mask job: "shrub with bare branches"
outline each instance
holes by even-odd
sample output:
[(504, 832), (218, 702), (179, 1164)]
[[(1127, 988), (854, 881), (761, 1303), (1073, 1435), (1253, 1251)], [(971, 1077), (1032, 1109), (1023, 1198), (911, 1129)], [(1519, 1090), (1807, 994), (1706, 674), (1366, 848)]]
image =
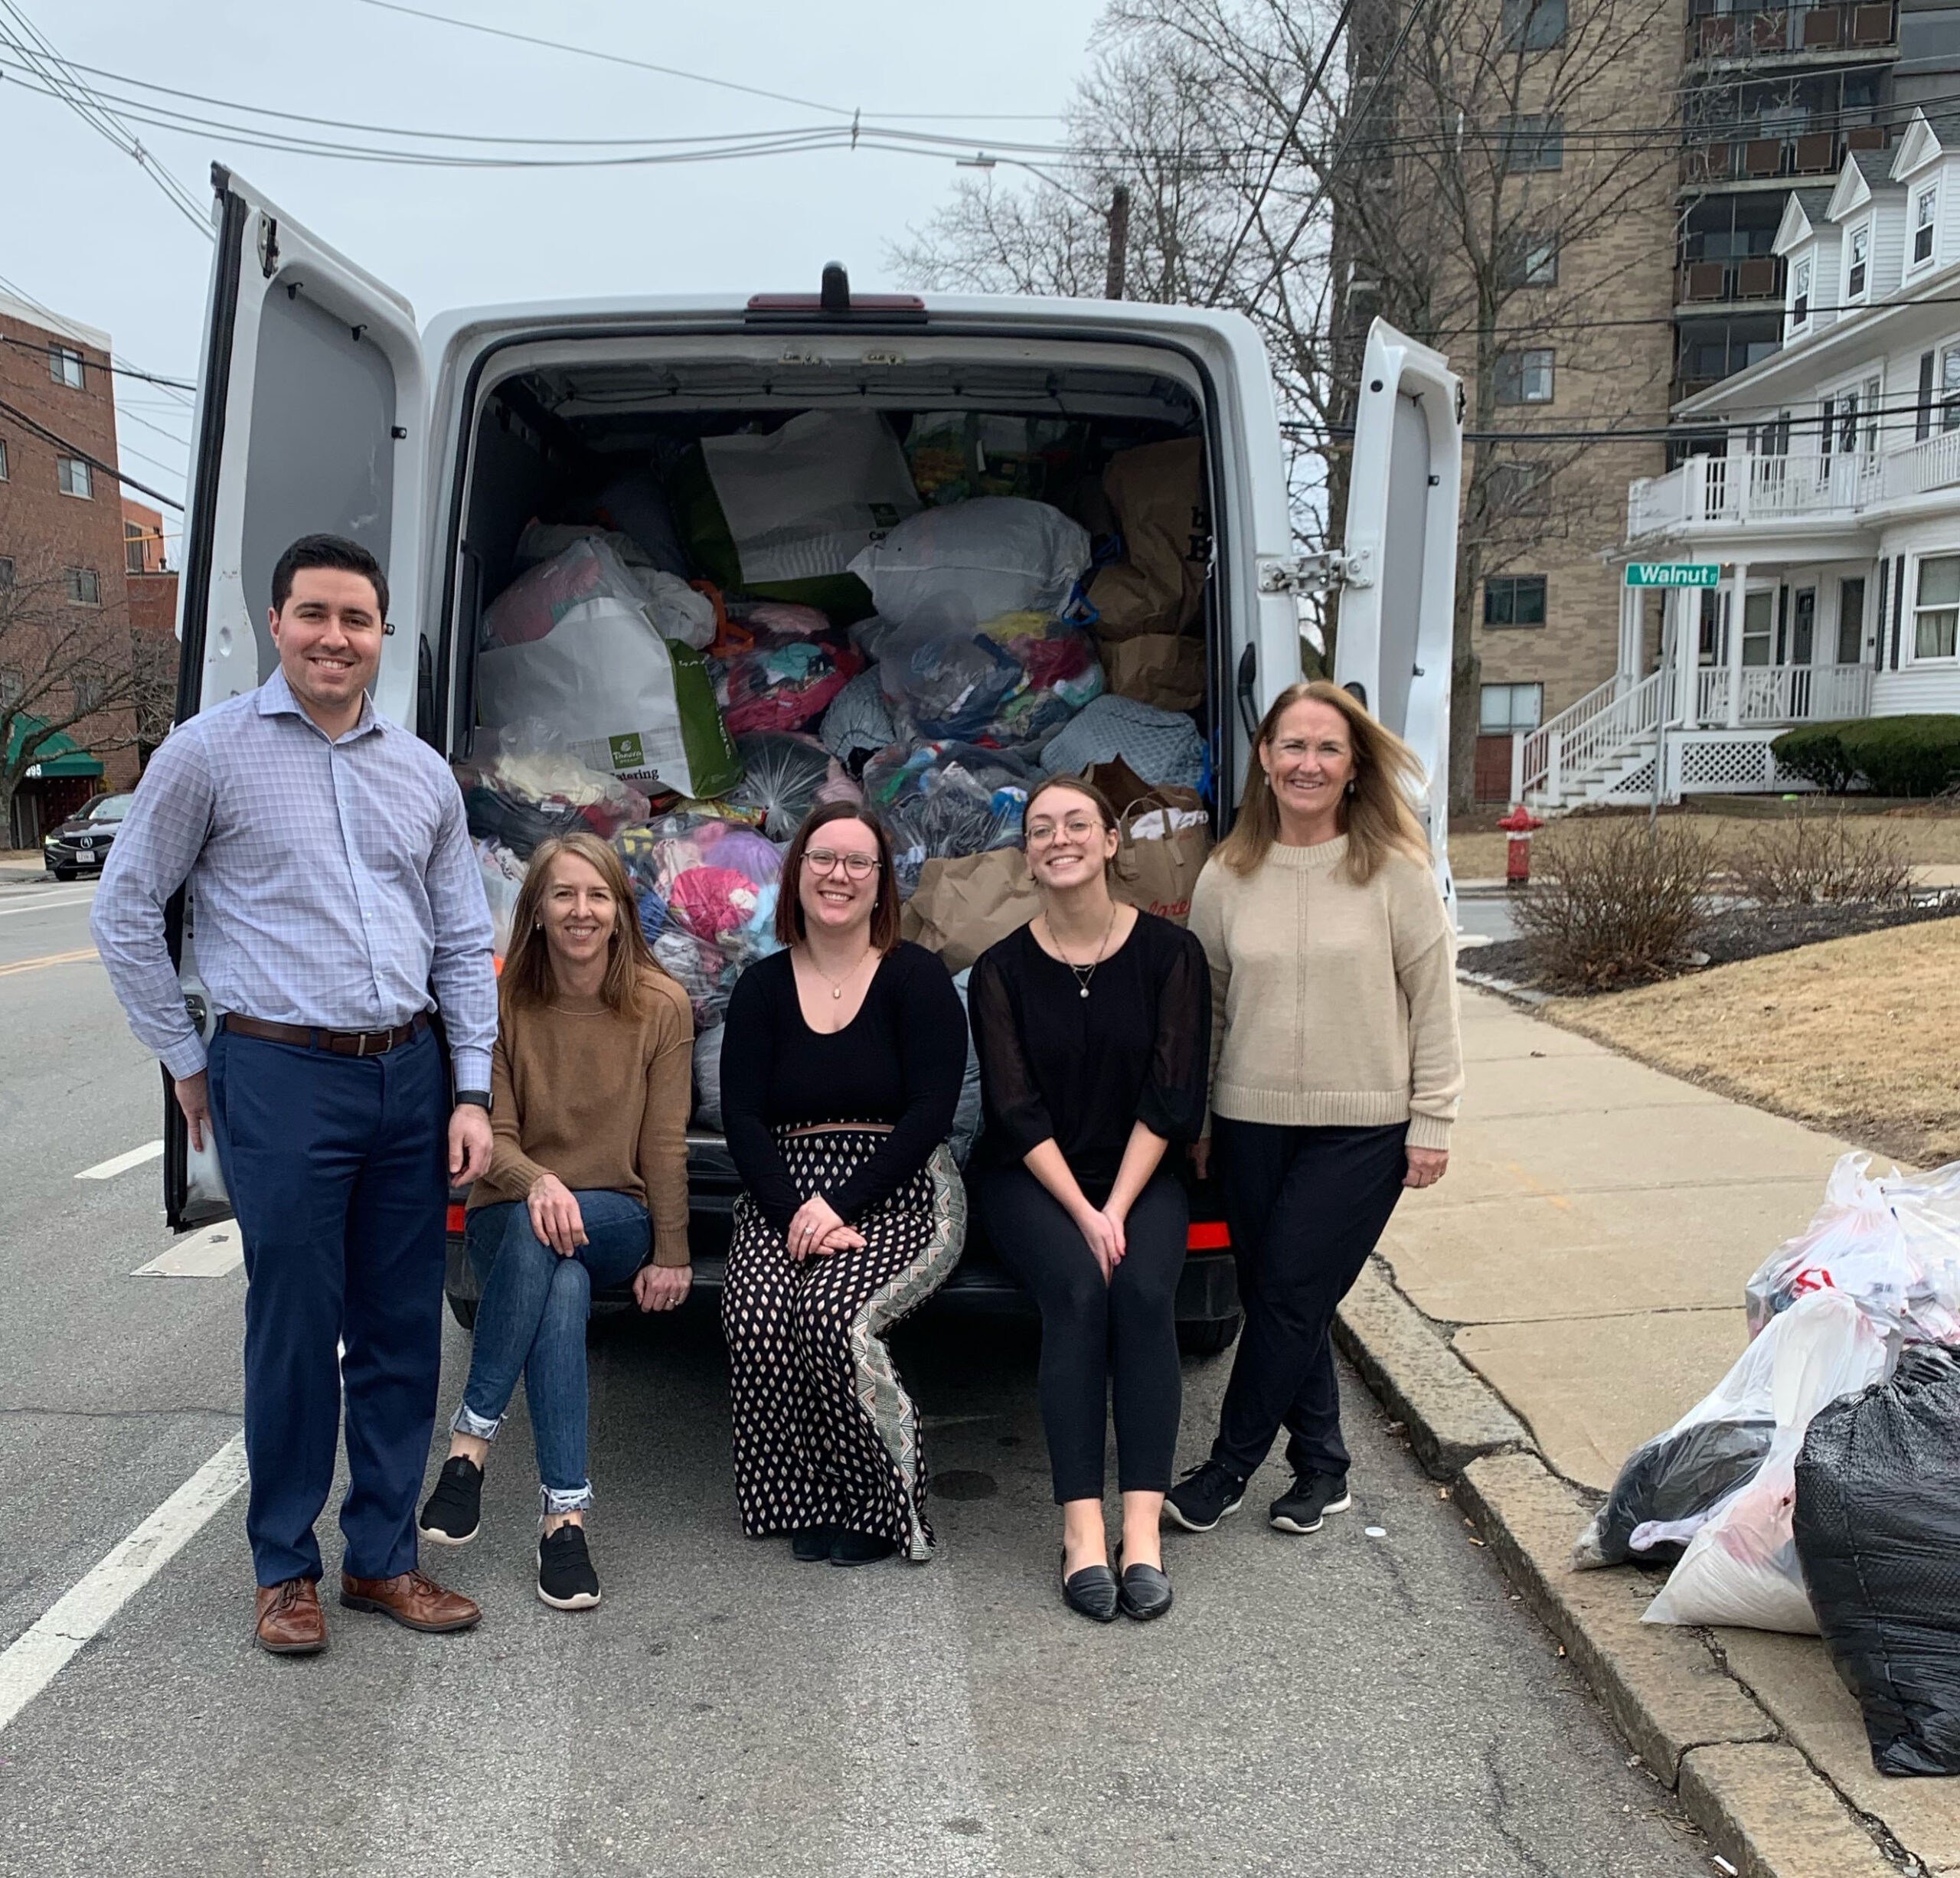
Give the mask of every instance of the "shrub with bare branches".
[(1659, 824), (1616, 818), (1570, 821), (1539, 838), (1538, 857), (1541, 883), (1516, 908), (1517, 924), (1541, 976), (1555, 984), (1587, 990), (1606, 990), (1665, 978), (1687, 964), (1691, 942), (1707, 913), (1716, 854), (1707, 838), (1677, 821)]
[(1766, 906), (1895, 902), (1904, 897), (1912, 878), (1906, 844), (1897, 832), (1873, 825), (1868, 818), (1849, 816), (1841, 810), (1830, 816), (1807, 816), (1761, 824), (1733, 856), (1730, 864), (1741, 893)]

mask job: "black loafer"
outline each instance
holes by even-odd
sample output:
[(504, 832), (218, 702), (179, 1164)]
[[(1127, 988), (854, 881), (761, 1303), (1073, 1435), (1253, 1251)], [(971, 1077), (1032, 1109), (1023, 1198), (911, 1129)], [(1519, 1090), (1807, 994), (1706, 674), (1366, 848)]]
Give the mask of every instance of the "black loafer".
[(1135, 1620), (1145, 1622), (1162, 1616), (1171, 1609), (1173, 1601), (1172, 1586), (1167, 1576), (1160, 1568), (1139, 1562), (1127, 1566), (1122, 1573), (1119, 1591), (1120, 1607), (1124, 1615)]
[(828, 1525), (792, 1530), (791, 1539), (792, 1556), (799, 1562), (822, 1562), (828, 1560), (838, 1535), (838, 1529)]
[(1062, 1555), (1063, 1571), (1062, 1589), (1065, 1602), (1077, 1613), (1099, 1623), (1112, 1623), (1119, 1613), (1119, 1592), (1116, 1575), (1107, 1563), (1085, 1566), (1071, 1575), (1066, 1574), (1066, 1551)]
[(897, 1550), (895, 1542), (887, 1537), (841, 1527), (835, 1530), (826, 1556), (831, 1565), (851, 1568), (867, 1564), (891, 1556)]

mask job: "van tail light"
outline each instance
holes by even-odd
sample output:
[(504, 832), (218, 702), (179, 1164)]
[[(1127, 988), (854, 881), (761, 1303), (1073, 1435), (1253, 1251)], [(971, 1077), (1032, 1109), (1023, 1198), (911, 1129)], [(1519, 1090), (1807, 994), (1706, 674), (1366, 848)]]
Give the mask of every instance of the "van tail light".
[(1187, 1252), (1209, 1252), (1229, 1249), (1231, 1244), (1228, 1226), (1223, 1220), (1192, 1221), (1187, 1230)]

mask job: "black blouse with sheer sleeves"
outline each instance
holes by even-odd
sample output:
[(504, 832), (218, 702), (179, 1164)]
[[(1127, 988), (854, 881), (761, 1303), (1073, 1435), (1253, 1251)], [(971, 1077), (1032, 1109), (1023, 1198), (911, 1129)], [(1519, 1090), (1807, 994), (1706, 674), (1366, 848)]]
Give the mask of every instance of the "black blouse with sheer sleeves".
[(1085, 996), (1077, 972), (1044, 951), (1026, 926), (993, 946), (974, 966), (968, 998), (981, 1070), (985, 1128), (974, 1158), (977, 1165), (1012, 1165), (1051, 1137), (1083, 1189), (1104, 1191), (1114, 1182), (1135, 1122), (1173, 1141), (1194, 1141), (1203, 1126), (1212, 1006), (1208, 968), (1200, 945), (1190, 932), (1158, 916), (1141, 911), (1129, 939), (1095, 968)]
[(941, 960), (916, 944), (902, 941), (878, 965), (857, 1017), (838, 1033), (815, 1032), (803, 1017), (789, 952), (776, 953), (751, 965), (736, 983), (727, 1015), (721, 1061), (724, 1131), (732, 1157), (750, 1197), (773, 1226), (783, 1231), (805, 1198), (791, 1179), (774, 1131), (827, 1122), (860, 1122), (892, 1125), (879, 1148), (827, 1200), (849, 1222), (910, 1181), (951, 1132), (965, 1065), (965, 1026), (957, 993)]

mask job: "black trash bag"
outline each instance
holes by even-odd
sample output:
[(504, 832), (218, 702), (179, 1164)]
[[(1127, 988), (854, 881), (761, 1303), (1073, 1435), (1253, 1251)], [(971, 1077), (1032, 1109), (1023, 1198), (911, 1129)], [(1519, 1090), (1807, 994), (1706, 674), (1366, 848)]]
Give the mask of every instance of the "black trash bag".
[(1813, 1419), (1795, 1467), (1795, 1540), (1808, 1594), (1840, 1676), (1860, 1703), (1876, 1769), (1890, 1775), (1960, 1775), (1960, 1354), (1941, 1346), (1909, 1347), (1890, 1380), (1829, 1405)]
[(1661, 1435), (1642, 1445), (1625, 1462), (1606, 1501), (1574, 1547), (1574, 1566), (1582, 1568), (1628, 1563), (1672, 1565), (1683, 1556), (1686, 1542), (1663, 1542), (1637, 1552), (1631, 1546), (1632, 1533), (1644, 1523), (1681, 1520), (1708, 1511), (1753, 1476), (1768, 1453), (1776, 1428), (1772, 1419), (1702, 1421)]

